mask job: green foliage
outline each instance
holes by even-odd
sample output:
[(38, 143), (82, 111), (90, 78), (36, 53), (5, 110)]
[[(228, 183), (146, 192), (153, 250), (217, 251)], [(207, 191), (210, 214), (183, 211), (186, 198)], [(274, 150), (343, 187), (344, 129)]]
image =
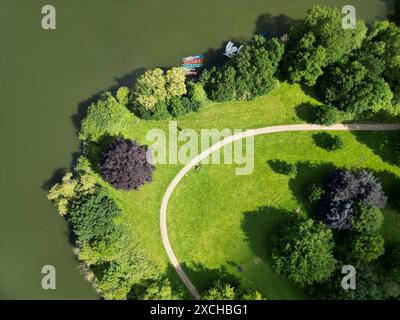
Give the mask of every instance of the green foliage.
[(140, 287), (144, 291), (143, 282), (148, 283), (159, 278), (159, 271), (144, 252), (133, 233), (124, 215), (117, 215), (114, 219), (115, 228), (113, 232), (106, 237), (91, 243), (79, 243), (81, 247), (78, 256), (80, 260), (84, 262), (86, 278), (92, 283), (96, 290), (100, 292), (105, 299), (126, 299), (132, 295), (132, 288)]
[(341, 285), (341, 282), (343, 278), (343, 274), (341, 272), (342, 266), (350, 263), (346, 262), (342, 262), (338, 263), (338, 267), (330, 278), (324, 283), (314, 285), (313, 287), (308, 288), (309, 293), (314, 299), (345, 300), (358, 300), (377, 299), (381, 299), (385, 297), (385, 290), (382, 277), (378, 274), (374, 266), (368, 262), (362, 261), (364, 262), (351, 262), (350, 264), (354, 266), (356, 270), (356, 289), (344, 290)]
[(384, 76), (390, 85), (392, 90), (395, 94), (393, 104), (400, 104), (400, 80), (399, 76), (400, 72), (400, 27), (395, 24), (388, 21), (381, 21), (374, 24), (373, 28), (369, 37), (370, 41), (374, 43), (383, 44), (384, 52), (382, 58), (385, 63), (385, 67)]
[(365, 261), (371, 261), (376, 259), (380, 256), (384, 254), (384, 240), (381, 234), (375, 233), (370, 234), (355, 234), (353, 237), (352, 248), (352, 252), (355, 258)]
[[(133, 93), (133, 99), (136, 106), (138, 108), (159, 113), (156, 109), (161, 109), (160, 105), (168, 104), (168, 100), (174, 97), (180, 97), (186, 93), (185, 76), (184, 69), (175, 67), (170, 69), (164, 74), (163, 70), (159, 68), (146, 71), (137, 81)], [(143, 110), (140, 112), (144, 113)]]
[(200, 82), (189, 82), (187, 88), (187, 94), (189, 98), (192, 102), (196, 102), (200, 104), (200, 108), (201, 107), (207, 104), (208, 100), (206, 91), (205, 91), (202, 83)]
[(87, 116), (83, 119), (79, 136), (82, 141), (90, 141), (97, 142), (102, 136), (107, 134), (112, 136), (116, 136), (122, 134), (126, 126), (128, 126), (132, 118), (130, 113), (127, 108), (113, 97), (110, 92), (107, 92), (102, 95), (98, 101), (89, 106)]
[(371, 234), (376, 233), (380, 231), (383, 225), (384, 220), (384, 216), (381, 210), (375, 207), (370, 206), (366, 205), (359, 205), (357, 209), (357, 217), (353, 220), (352, 229), (357, 232), (363, 234)]
[(182, 293), (180, 292), (176, 293), (172, 288), (171, 283), (169, 279), (165, 277), (161, 277), (159, 278), (151, 279), (144, 282), (144, 284), (136, 287), (131, 295), (135, 298), (141, 300), (173, 300), (182, 299)]
[(210, 71), (206, 71), (202, 74), (201, 81), (210, 98), (217, 101), (240, 100), (247, 100), (266, 93), (272, 90), (276, 85), (277, 81), (275, 77), (276, 72), (284, 51), (284, 46), (276, 39), (267, 40), (261, 36), (255, 36), (251, 42), (245, 45), (243, 49), (230, 60), (219, 70), (213, 67)]
[(57, 207), (59, 214), (63, 216), (68, 213), (69, 207), (70, 202), (74, 200), (76, 197), (83, 196), (93, 193), (97, 184), (97, 180), (93, 172), (88, 170), (86, 171), (78, 171), (75, 175), (71, 172), (66, 173), (63, 177), (61, 182), (56, 184), (50, 188), (47, 197), (50, 201), (54, 201)]
[(130, 97), (130, 91), (128, 87), (123, 86), (118, 89), (116, 93), (116, 97), (119, 103), (125, 106), (128, 105)]
[(336, 8), (316, 5), (309, 9), (303, 22), (291, 31), (287, 54), (285, 61), (285, 68), (291, 81), (301, 82), (309, 86), (315, 85), (316, 81), (324, 72), (324, 68), (342, 60), (354, 50), (360, 48), (367, 32), (367, 28), (363, 21), (358, 21), (355, 29), (342, 29), (342, 13)]
[(113, 200), (109, 198), (105, 189), (99, 189), (98, 191), (87, 196), (83, 196), (73, 201), (70, 206), (70, 215), (69, 219), (72, 225), (74, 233), (79, 241), (92, 243), (94, 241), (98, 241), (106, 239), (113, 233), (116, 232), (113, 220), (121, 211), (117, 206)]
[(391, 102), (393, 95), (389, 86), (381, 76), (372, 72), (358, 60), (353, 61), (349, 60), (348, 62), (339, 64), (325, 73), (321, 86), (325, 102), (329, 108), (335, 108), (344, 113), (349, 117), (356, 117), (367, 111), (376, 113), (381, 110), (391, 110), (392, 107)]
[(136, 82), (135, 87), (133, 93), (135, 103), (141, 106), (147, 110), (153, 110), (157, 103), (165, 101), (167, 97), (166, 82), (163, 70), (159, 68), (154, 69), (146, 71), (143, 75), (140, 76)]
[(397, 243), (387, 256), (386, 258), (388, 266), (390, 278), (399, 283), (400, 285), (400, 243)]
[(272, 259), (273, 266), (276, 271), (303, 287), (316, 282), (320, 282), (328, 278), (334, 270), (337, 262), (333, 256), (333, 248), (334, 244), (333, 240), (332, 231), (321, 223), (309, 219), (285, 226), (273, 240)]
[(307, 197), (310, 202), (310, 203), (314, 204), (321, 200), (325, 192), (323, 186), (320, 184), (312, 184), (308, 186), (307, 195)]
[(52, 201), (54, 201), (57, 207), (58, 211), (60, 215), (65, 215), (68, 211), (68, 205), (70, 200), (76, 196), (76, 188), (78, 183), (73, 177), (73, 173), (70, 172), (65, 174), (63, 178), (61, 183), (56, 183), (49, 191), (47, 198)]
[(261, 294), (257, 291), (245, 289), (241, 286), (237, 287), (229, 283), (218, 280), (213, 284), (213, 286), (206, 291), (203, 296), (203, 300), (263, 300)]
[(167, 99), (169, 99), (173, 97), (180, 97), (186, 93), (187, 92), (185, 82), (185, 71), (183, 68), (173, 67), (167, 71), (165, 76), (166, 80), (166, 87)]
[(290, 52), (288, 59), (289, 63), (287, 69), (288, 74), (291, 81), (304, 83), (308, 86), (314, 86), (317, 80), (323, 73), (322, 69), (325, 64), (326, 50), (324, 47), (316, 45), (316, 40), (313, 33), (309, 32), (302, 38), (301, 38), (295, 51)]

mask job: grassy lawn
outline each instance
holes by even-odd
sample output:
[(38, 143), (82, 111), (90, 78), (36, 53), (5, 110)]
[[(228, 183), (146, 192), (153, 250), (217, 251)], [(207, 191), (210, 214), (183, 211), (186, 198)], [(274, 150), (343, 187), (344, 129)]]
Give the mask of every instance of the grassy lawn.
[[(252, 175), (235, 176), (235, 165), (202, 165), (198, 171), (191, 171), (174, 192), (169, 203), (168, 222), (170, 240), (177, 256), (200, 291), (207, 288), (216, 277), (237, 277), (246, 285), (262, 292), (266, 297), (286, 299), (304, 297), (303, 292), (272, 271), (268, 253), (268, 238), (289, 216), (298, 206), (302, 208), (301, 214), (306, 214), (308, 208), (304, 200), (304, 186), (310, 181), (318, 179), (323, 172), (334, 166), (352, 168), (370, 168), (382, 176), (386, 192), (392, 193), (400, 178), (400, 168), (392, 164), (370, 142), (377, 144), (392, 133), (336, 133), (344, 139), (344, 148), (339, 151), (330, 153), (316, 146), (312, 138), (313, 133), (298, 132), (273, 134), (255, 137), (255, 166)], [(209, 105), (200, 112), (187, 115), (177, 121), (181, 128), (201, 129), (206, 128), (231, 128), (244, 129), (273, 125), (305, 122), (309, 109), (318, 104), (316, 100), (305, 94), (299, 86), (282, 83), (271, 94), (248, 102), (234, 102)], [(158, 165), (151, 184), (146, 185), (138, 191), (124, 192), (108, 188), (128, 216), (131, 227), (149, 256), (160, 268), (160, 273), (170, 269), (162, 244), (159, 228), (159, 211), (162, 197), (168, 185), (183, 165)], [(168, 129), (168, 121), (146, 121), (133, 118), (131, 126), (124, 128), (125, 136), (146, 144), (146, 134), (150, 128)], [(386, 210), (385, 236), (389, 241), (400, 240), (400, 216), (393, 206)], [(290, 177), (274, 172), (267, 162), (276, 159), (298, 164), (298, 174)], [(238, 270), (239, 264), (243, 270)]]
[[(352, 133), (346, 132), (338, 133), (344, 141), (344, 149), (330, 153), (314, 145), (311, 132), (274, 134), (257, 137), (255, 141), (255, 168), (253, 174), (246, 176), (236, 176), (234, 166), (224, 165), (202, 166), (200, 170), (191, 172), (177, 188), (171, 199), (169, 211), (169, 232), (172, 245), (175, 249), (178, 259), (186, 263), (189, 268), (193, 264), (200, 264), (209, 269), (220, 269), (239, 278), (247, 284), (271, 298), (295, 298), (302, 297), (301, 291), (291, 285), (272, 270), (268, 253), (268, 237), (298, 207), (302, 208), (301, 214), (306, 214), (308, 208), (304, 196), (304, 188), (310, 181), (318, 181), (322, 173), (332, 167), (359, 168), (368, 168), (375, 171), (380, 175), (385, 175), (385, 191), (391, 193), (392, 184), (397, 183), (400, 176), (400, 169), (384, 162), (365, 145), (360, 143)], [(385, 236), (388, 240), (399, 239), (400, 223), (400, 216), (392, 207), (386, 210)], [(288, 176), (273, 172), (267, 161), (277, 159), (298, 164), (298, 172), (296, 176)], [(196, 275), (196, 272), (191, 272), (195, 285), (202, 289), (209, 285), (209, 279)], [(239, 264), (244, 269), (240, 272), (236, 269)], [(260, 258), (261, 262), (255, 263), (256, 256)]]

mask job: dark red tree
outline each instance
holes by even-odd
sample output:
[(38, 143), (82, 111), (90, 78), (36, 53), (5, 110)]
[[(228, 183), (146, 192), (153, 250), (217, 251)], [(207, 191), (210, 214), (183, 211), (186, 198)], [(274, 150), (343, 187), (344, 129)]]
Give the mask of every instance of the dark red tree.
[(149, 163), (146, 156), (147, 152), (147, 146), (141, 146), (134, 141), (117, 138), (114, 142), (110, 144), (108, 148), (102, 155), (100, 159), (100, 170), (102, 178), (117, 189), (129, 190), (133, 189), (138, 190), (141, 185), (152, 180), (152, 173), (154, 169), (153, 165)]

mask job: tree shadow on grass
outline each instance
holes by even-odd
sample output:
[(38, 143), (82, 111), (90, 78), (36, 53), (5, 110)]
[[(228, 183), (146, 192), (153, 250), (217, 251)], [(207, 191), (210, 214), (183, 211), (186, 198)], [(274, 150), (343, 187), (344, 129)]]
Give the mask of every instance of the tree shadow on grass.
[(316, 212), (316, 205), (311, 204), (307, 197), (307, 193), (308, 187), (312, 184), (324, 184), (327, 176), (339, 168), (331, 163), (313, 163), (309, 161), (304, 162), (297, 162), (297, 175), (289, 181), (289, 187), (293, 195), (301, 205), (307, 213), (314, 218), (319, 218)]
[[(215, 268), (211, 268), (207, 267), (203, 264), (198, 262), (192, 262), (188, 263), (184, 262), (180, 264), (189, 278), (197, 289), (201, 294), (210, 288), (216, 280), (226, 281), (233, 284), (238, 285), (239, 283), (238, 279), (227, 271), (227, 270), (224, 266)], [(165, 273), (174, 284), (178, 288), (185, 291), (188, 299), (194, 299), (183, 284), (177, 273), (175, 269), (172, 265), (169, 265)]]
[(266, 206), (262, 206), (253, 211), (244, 212), (241, 226), (251, 250), (256, 256), (265, 261), (269, 261), (270, 252), (270, 248), (268, 244), (273, 234), (283, 225), (296, 219), (295, 215), (288, 211), (282, 209)]
[(372, 169), (373, 174), (379, 179), (382, 184), (382, 186), (384, 193), (388, 198), (387, 206), (393, 207), (394, 208), (398, 210), (400, 209), (400, 199), (399, 195), (400, 185), (400, 178), (391, 172), (387, 170), (381, 171), (373, 171)]
[(400, 131), (380, 132), (371, 132), (355, 131), (351, 133), (356, 137), (357, 141), (365, 145), (369, 148), (385, 162), (392, 165), (400, 165)]
[(318, 119), (317, 115), (318, 109), (319, 107), (310, 103), (304, 103), (295, 107), (295, 111), (297, 116), (302, 120), (308, 123), (316, 123)]

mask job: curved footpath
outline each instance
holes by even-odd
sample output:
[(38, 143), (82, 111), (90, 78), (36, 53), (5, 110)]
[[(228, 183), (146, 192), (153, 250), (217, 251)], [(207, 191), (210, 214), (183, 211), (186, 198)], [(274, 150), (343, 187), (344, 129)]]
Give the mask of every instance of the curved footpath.
[(288, 125), (264, 127), (256, 129), (251, 129), (231, 136), (213, 145), (194, 158), (187, 164), (183, 167), (170, 183), (163, 197), (160, 212), (160, 228), (163, 244), (169, 259), (182, 281), (196, 300), (201, 298), (200, 294), (182, 268), (174, 253), (169, 240), (167, 228), (167, 206), (172, 193), (178, 184), (187, 173), (202, 160), (214, 152), (226, 145), (234, 141), (248, 137), (278, 132), (303, 131), (381, 131), (400, 130), (400, 124), (335, 124), (330, 126), (326, 126), (310, 124), (301, 124), (297, 125)]

